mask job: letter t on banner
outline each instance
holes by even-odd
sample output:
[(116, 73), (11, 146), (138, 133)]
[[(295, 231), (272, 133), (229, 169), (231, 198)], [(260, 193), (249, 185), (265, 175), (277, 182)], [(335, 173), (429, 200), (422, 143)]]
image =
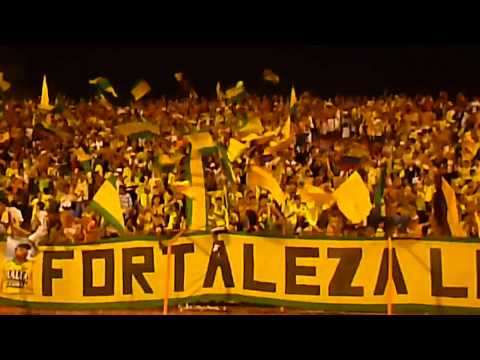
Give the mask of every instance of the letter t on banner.
[(171, 239), (168, 241), (167, 260), (167, 267), (166, 272), (165, 287), (164, 296), (163, 311), (163, 315), (167, 315), (168, 313), (168, 302), (169, 296), (170, 280), (171, 270), (170, 272), (172, 260), (171, 262), (172, 252), (172, 246), (185, 232), (185, 230), (182, 230)]

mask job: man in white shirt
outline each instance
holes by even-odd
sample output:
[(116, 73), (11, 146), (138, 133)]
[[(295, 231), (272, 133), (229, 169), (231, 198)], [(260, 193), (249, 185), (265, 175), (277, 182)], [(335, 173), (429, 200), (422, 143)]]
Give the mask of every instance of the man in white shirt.
[(20, 230), (24, 220), (22, 213), (16, 206), (17, 206), (15, 202), (11, 202), (9, 207), (6, 208), (3, 214), (1, 219), (1, 223), (7, 228), (7, 233), (14, 234), (14, 228), (16, 229), (15, 234), (19, 228)]
[(48, 214), (45, 210), (45, 205), (42, 201), (37, 204), (39, 210), (36, 215), (37, 219), (37, 222), (39, 225), (35, 232), (28, 237), (29, 240), (33, 246), (32, 255), (33, 257), (37, 253), (38, 243), (43, 239), (48, 236)]

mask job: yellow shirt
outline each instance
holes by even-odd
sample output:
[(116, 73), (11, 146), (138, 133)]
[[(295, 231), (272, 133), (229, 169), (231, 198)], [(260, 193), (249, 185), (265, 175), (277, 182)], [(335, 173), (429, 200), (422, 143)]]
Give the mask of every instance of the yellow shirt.
[(32, 275), (32, 268), (33, 264), (30, 260), (20, 265), (15, 259), (5, 262), (3, 269), (2, 276), (2, 286), (1, 286), (3, 294), (18, 294), (31, 293), (33, 292)]
[(141, 195), (140, 193), (139, 199), (141, 206), (145, 208), (146, 207), (151, 205), (153, 197), (153, 194), (149, 193), (151, 194), (142, 193)]
[(425, 191), (425, 201), (428, 203), (432, 201), (434, 193), (435, 193), (435, 186), (433, 185), (428, 185), (430, 186), (425, 186), (424, 193)]

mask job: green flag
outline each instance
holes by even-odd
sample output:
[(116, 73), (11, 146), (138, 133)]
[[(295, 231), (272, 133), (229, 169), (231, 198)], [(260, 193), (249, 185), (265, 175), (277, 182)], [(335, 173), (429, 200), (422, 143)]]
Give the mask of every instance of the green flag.
[(380, 206), (384, 191), (385, 187), (386, 173), (386, 168), (384, 165), (381, 170), (379, 180), (376, 186), (374, 197), (374, 203), (376, 207)]
[(113, 87), (108, 79), (104, 77), (98, 77), (98, 78), (91, 80), (89, 80), (89, 84), (95, 85), (100, 93), (107, 92), (111, 93), (114, 97), (118, 97)]

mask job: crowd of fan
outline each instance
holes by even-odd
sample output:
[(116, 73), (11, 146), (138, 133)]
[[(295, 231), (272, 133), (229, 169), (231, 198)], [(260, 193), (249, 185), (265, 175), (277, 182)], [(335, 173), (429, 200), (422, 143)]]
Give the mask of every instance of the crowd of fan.
[[(270, 232), (292, 235), (307, 234), (330, 236), (382, 236), (386, 233), (396, 236), (449, 236), (448, 226), (435, 218), (435, 194), (439, 187), (438, 179), (443, 176), (456, 192), (461, 224), (468, 236), (479, 237), (476, 214), (480, 207), (480, 153), (477, 146), (480, 135), (480, 101), (460, 95), (451, 100), (443, 91), (438, 97), (393, 95), (374, 98), (358, 97), (338, 97), (328, 101), (303, 93), (290, 117), (294, 139), (291, 145), (265, 154), (266, 144), (253, 141), (246, 152), (232, 163), (236, 179), (229, 181), (216, 153), (203, 158), (209, 227), (226, 226), (229, 231)], [(228, 148), (230, 138), (241, 139), (236, 129), (248, 118), (259, 116), (265, 131), (272, 131), (283, 125), (291, 111), (288, 98), (280, 96), (264, 97), (249, 95), (239, 103), (228, 104), (223, 101), (198, 98), (143, 100), (126, 107), (110, 105), (98, 99), (76, 102), (65, 99), (62, 110), (48, 113), (39, 111), (35, 102), (7, 100), (1, 103), (0, 133), (7, 134), (0, 145), (0, 188), (3, 193), (0, 211), (2, 231), (8, 235), (32, 237), (47, 242), (91, 242), (103, 237), (121, 235), (87, 206), (106, 178), (117, 176), (127, 232), (133, 234), (164, 234), (188, 227), (185, 196), (169, 187), (173, 182), (187, 179), (186, 159), (189, 147), (186, 135), (194, 130), (209, 130), (215, 140)], [(350, 224), (335, 204), (308, 204), (298, 195), (305, 184), (321, 187), (327, 192), (334, 190), (354, 171), (359, 172), (373, 197), (383, 167), (386, 171), (386, 185), (382, 198), (363, 224)], [(251, 163), (267, 168), (275, 177), (287, 196), (285, 205), (276, 203), (266, 189), (251, 189), (246, 186), (246, 170)], [(148, 138), (119, 136), (113, 129), (119, 124), (146, 119), (159, 128), (161, 135)], [(159, 155), (167, 155), (178, 160), (174, 166), (163, 168), (155, 162)], [(80, 150), (91, 157), (89, 168), (82, 165), (78, 156)], [(55, 126), (57, 133), (42, 132), (35, 123)], [(346, 156), (362, 160), (345, 164)]]

